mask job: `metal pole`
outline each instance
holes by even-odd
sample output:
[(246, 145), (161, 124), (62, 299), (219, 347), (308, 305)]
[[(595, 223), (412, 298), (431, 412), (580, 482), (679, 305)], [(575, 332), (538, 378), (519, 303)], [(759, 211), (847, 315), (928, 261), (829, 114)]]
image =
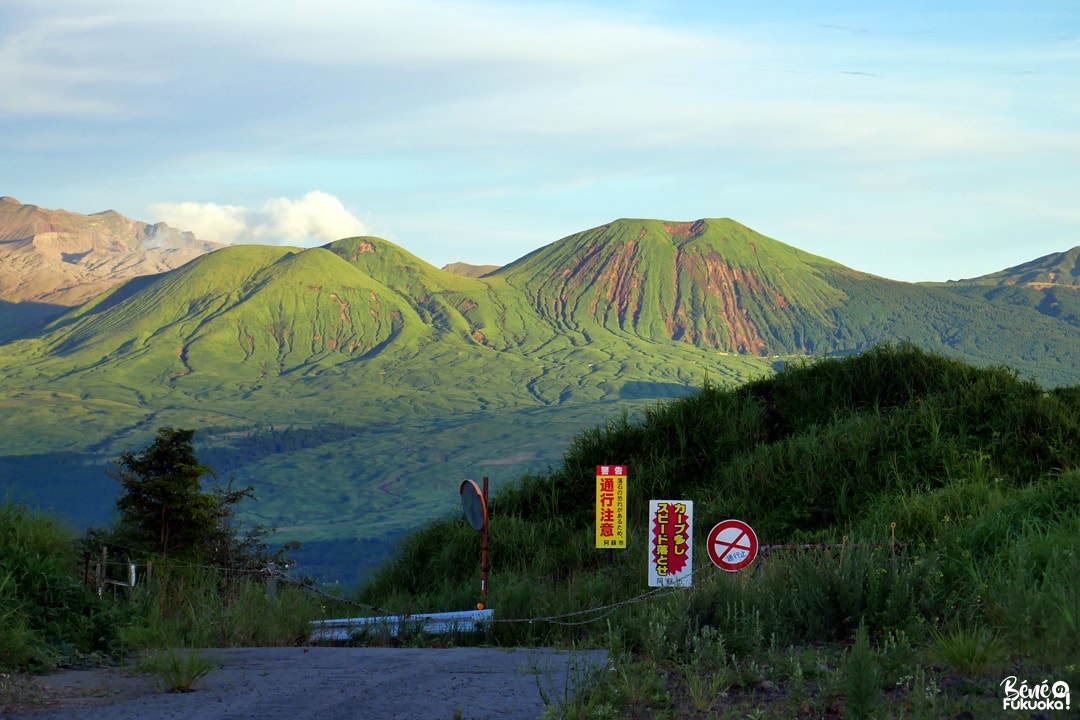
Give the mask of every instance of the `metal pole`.
[(485, 510), (481, 534), (481, 601), (479, 609), (483, 610), (486, 606), (487, 587), (488, 563), (488, 520), (489, 508), (488, 504), (489, 490), (489, 480), (487, 476), (484, 476), (482, 482), (482, 489), (484, 506)]

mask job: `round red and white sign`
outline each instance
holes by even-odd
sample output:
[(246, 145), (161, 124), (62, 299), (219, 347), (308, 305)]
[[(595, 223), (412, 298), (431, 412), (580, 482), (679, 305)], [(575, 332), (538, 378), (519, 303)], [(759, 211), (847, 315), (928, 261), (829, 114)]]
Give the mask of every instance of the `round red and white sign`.
[(730, 519), (721, 522), (714, 526), (708, 535), (707, 548), (711, 560), (720, 569), (730, 572), (735, 572), (751, 564), (756, 557), (758, 550), (758, 539), (752, 528), (744, 522), (736, 519)]

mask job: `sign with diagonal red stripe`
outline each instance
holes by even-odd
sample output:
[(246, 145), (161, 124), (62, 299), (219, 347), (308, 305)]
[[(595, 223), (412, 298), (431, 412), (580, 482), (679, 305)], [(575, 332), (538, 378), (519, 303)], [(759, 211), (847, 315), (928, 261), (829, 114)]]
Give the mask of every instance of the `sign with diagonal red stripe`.
[(758, 540), (756, 534), (748, 524), (740, 520), (729, 519), (716, 524), (708, 534), (707, 548), (710, 558), (717, 567), (728, 572), (735, 572), (750, 565), (756, 557), (758, 550)]

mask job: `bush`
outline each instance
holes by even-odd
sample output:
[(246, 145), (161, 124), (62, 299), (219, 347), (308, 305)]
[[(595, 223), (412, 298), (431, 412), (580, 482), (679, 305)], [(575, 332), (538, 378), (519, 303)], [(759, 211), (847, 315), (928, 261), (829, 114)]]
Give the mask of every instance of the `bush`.
[(9, 501), (0, 506), (0, 624), (6, 628), (0, 639), (0, 670), (45, 669), (62, 664), (75, 664), (118, 655), (123, 649), (118, 637), (118, 626), (128, 617), (125, 609), (99, 599), (76, 579), (77, 544), (75, 536), (52, 519)]

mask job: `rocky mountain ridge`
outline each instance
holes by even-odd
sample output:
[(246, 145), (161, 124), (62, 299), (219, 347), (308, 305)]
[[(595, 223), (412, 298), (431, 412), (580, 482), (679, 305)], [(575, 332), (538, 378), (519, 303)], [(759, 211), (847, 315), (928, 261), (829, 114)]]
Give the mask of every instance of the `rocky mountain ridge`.
[(0, 197), (0, 300), (11, 302), (30, 302), (65, 307), (78, 305), (132, 277), (161, 273), (181, 266), (198, 256), (224, 246), (216, 243), (200, 240), (191, 233), (160, 223), (153, 224), (128, 218), (112, 210), (87, 215), (61, 210), (52, 210), (22, 203), (11, 197)]

